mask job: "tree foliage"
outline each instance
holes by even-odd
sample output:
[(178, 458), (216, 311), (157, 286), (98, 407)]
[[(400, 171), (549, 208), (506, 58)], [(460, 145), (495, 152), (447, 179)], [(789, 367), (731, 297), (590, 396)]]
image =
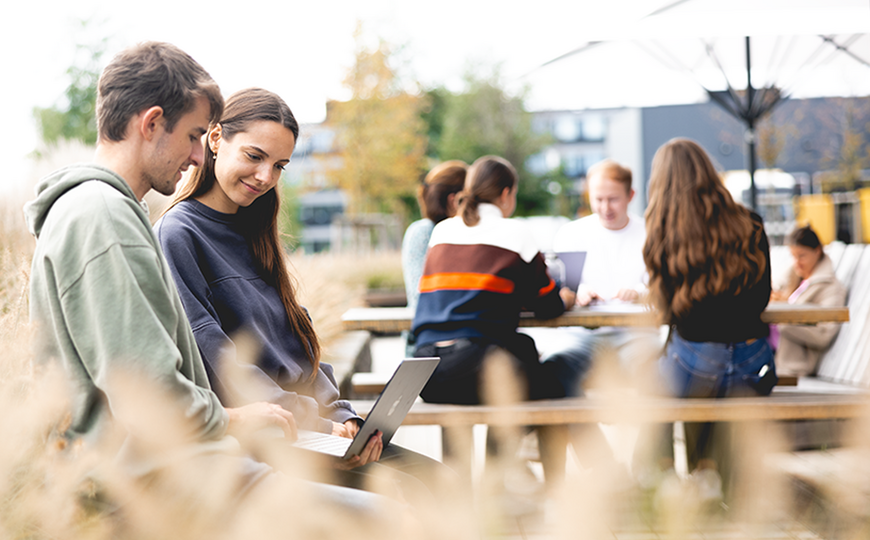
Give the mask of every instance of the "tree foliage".
[(431, 155), (438, 160), (460, 159), (469, 163), (484, 155), (498, 155), (510, 161), (516, 168), (520, 177), (517, 214), (524, 215), (547, 213), (551, 211), (552, 194), (548, 189), (553, 179), (538, 177), (526, 171), (525, 163), (530, 156), (540, 151), (546, 142), (545, 138), (534, 133), (531, 127), (531, 114), (526, 110), (523, 95), (511, 95), (506, 89), (497, 69), (483, 76), (470, 71), (465, 75), (465, 91), (453, 93), (441, 88), (430, 89), (429, 93), (431, 108), (426, 114), (430, 129)]
[[(34, 107), (33, 113), (42, 141), (47, 145), (51, 146), (62, 140), (79, 140), (87, 144), (95, 144), (97, 139), (97, 131), (95, 111), (98, 81), (100, 73), (100, 61), (107, 48), (108, 39), (105, 38), (95, 43), (83, 44), (76, 44), (76, 62), (66, 70), (66, 74), (69, 79), (69, 83), (59, 103), (47, 108)], [(89, 24), (86, 20), (80, 23), (83, 28)]]
[(362, 33), (359, 26), (356, 33), (357, 46), (354, 63), (343, 83), (351, 92), (351, 100), (329, 103), (327, 121), (336, 128), (339, 154), (342, 159), (342, 167), (331, 173), (338, 186), (349, 194), (350, 204), (349, 213), (386, 212), (405, 214), (406, 208), (404, 201), (411, 199), (424, 167), (424, 155), (426, 148), (426, 125), (421, 116), (425, 102), (425, 97), (406, 91), (390, 62), (393, 48), (382, 40), (374, 51), (362, 44)]
[(776, 123), (773, 116), (768, 116), (759, 124), (756, 130), (758, 143), (757, 148), (758, 156), (765, 167), (769, 169), (775, 168), (789, 140), (796, 136), (797, 130), (793, 124), (789, 123)]
[(280, 197), (280, 208), (278, 218), (278, 226), (280, 237), (285, 248), (292, 251), (298, 248), (301, 242), (301, 237), (303, 228), (300, 218), (299, 190), (298, 186), (291, 184), (285, 180), (284, 174), (275, 189), (277, 189)]

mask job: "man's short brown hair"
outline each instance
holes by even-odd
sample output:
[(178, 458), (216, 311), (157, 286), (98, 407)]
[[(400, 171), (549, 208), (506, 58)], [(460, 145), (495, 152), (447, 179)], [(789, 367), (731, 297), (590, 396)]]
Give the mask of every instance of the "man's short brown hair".
[(630, 193), (632, 188), (632, 173), (630, 169), (622, 165), (611, 159), (606, 159), (595, 164), (588, 169), (586, 177), (588, 179), (597, 174), (623, 184), (627, 193)]
[(131, 117), (152, 106), (160, 106), (163, 110), (167, 130), (171, 132), (179, 118), (193, 109), (198, 98), (205, 97), (210, 104), (210, 122), (216, 123), (222, 114), (224, 103), (218, 86), (207, 72), (191, 57), (174, 45), (158, 42), (145, 42), (120, 52), (103, 71), (99, 80), (96, 107), (99, 140), (120, 141), (124, 139), (128, 123)]

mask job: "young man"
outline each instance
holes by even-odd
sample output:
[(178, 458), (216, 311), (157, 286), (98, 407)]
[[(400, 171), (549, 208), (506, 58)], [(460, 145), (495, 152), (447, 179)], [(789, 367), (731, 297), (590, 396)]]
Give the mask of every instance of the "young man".
[(586, 251), (587, 255), (578, 289), (576, 303), (582, 307), (594, 301), (636, 301), (645, 290), (645, 280), (646, 270), (641, 251), (646, 238), (643, 218), (628, 213), (628, 206), (635, 194), (632, 188), (632, 171), (611, 160), (605, 160), (591, 167), (587, 174), (588, 193), (593, 214), (565, 225), (558, 232), (554, 241), (554, 251)]
[[(196, 61), (170, 44), (150, 42), (126, 50), (112, 60), (100, 77), (97, 102), (98, 140), (94, 163), (63, 168), (39, 182), (37, 198), (25, 206), (26, 221), (37, 240), (30, 285), (31, 318), (37, 326), (37, 360), (59, 363), (70, 385), (70, 419), (64, 436), (77, 447), (114, 452), (110, 455), (100, 454), (103, 463), (92, 473), (113, 504), (123, 503), (123, 490), (113, 490), (109, 462), (117, 480), (139, 480), (152, 488), (161, 474), (178, 475), (180, 461), (186, 474), (196, 469), (207, 473), (199, 481), (226, 475), (236, 498), (250, 492), (252, 487), (276, 484), (270, 467), (239, 455), (237, 441), (228, 435), (276, 425), (291, 439), (297, 434), (292, 414), (276, 405), (256, 403), (236, 409), (224, 409), (209, 386), (206, 371), (168, 268), (150, 224), (143, 196), (151, 189), (171, 195), (184, 170), (203, 161), (202, 135), (220, 116), (224, 105), (218, 86)], [(368, 501), (370, 494), (318, 486), (318, 493), (332, 501)], [(206, 484), (195, 488), (208, 491)]]
[[(628, 212), (628, 206), (634, 196), (631, 170), (610, 159), (598, 163), (589, 169), (587, 176), (588, 193), (593, 214), (566, 224), (558, 232), (554, 240), (554, 251), (586, 251), (586, 257), (580, 283), (576, 292), (576, 305), (586, 306), (592, 303), (637, 302), (646, 291), (646, 270), (642, 252), (646, 236), (644, 219)], [(551, 350), (549, 356), (568, 355), (585, 358), (591, 363), (595, 357), (606, 351), (617, 352), (619, 365), (630, 374), (657, 354), (658, 333), (654, 331), (605, 328), (592, 331), (578, 328), (562, 332), (555, 349)], [(569, 297), (573, 291), (563, 290), (563, 296)]]

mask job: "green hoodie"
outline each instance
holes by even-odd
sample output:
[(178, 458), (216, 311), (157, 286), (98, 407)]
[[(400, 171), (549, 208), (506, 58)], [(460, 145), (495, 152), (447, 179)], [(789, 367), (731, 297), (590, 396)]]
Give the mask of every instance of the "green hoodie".
[[(36, 199), (24, 206), (29, 229), (37, 238), (30, 285), (31, 318), (37, 325), (37, 357), (42, 361), (59, 360), (72, 386), (72, 420), (66, 436), (95, 444), (120, 427), (128, 457), (125, 464), (134, 467), (137, 474), (146, 474), (170, 456), (149, 454), (150, 449), (164, 448), (168, 431), (143, 418), (143, 413), (161, 411), (186, 420), (171, 431), (202, 451), (227, 450), (235, 441), (224, 437), (229, 417), (214, 393), (210, 390), (207, 374), (169, 270), (150, 224), (147, 209), (135, 196), (128, 184), (114, 172), (96, 165), (75, 165), (57, 171), (39, 182)], [(139, 388), (158, 391), (161, 398), (147, 402), (138, 401), (134, 395)], [(133, 376), (137, 382), (134, 388), (120, 382)], [(185, 455), (190, 455), (191, 447), (186, 445)]]

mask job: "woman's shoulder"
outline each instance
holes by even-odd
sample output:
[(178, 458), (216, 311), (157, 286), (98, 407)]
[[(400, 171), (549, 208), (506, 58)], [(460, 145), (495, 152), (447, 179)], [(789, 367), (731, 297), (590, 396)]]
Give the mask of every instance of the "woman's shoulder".
[(185, 200), (173, 205), (154, 225), (154, 229), (159, 241), (165, 250), (175, 246), (189, 244), (199, 237), (206, 235), (207, 220), (197, 212), (194, 202)]
[(197, 214), (195, 211), (195, 201), (183, 200), (176, 203), (167, 210), (165, 212), (157, 222), (170, 226), (174, 227), (184, 223), (188, 223), (196, 218)]
[(810, 282), (828, 282), (834, 284), (839, 287), (844, 287), (836, 275), (835, 269), (831, 258), (827, 254), (823, 254), (817, 263), (810, 277)]
[(425, 218), (414, 222), (409, 225), (405, 232), (402, 243), (402, 249), (403, 257), (415, 256), (413, 254), (424, 254), (428, 247), (429, 241), (435, 225), (432, 221)]
[(752, 222), (755, 229), (761, 228), (762, 230), (764, 227), (764, 223), (763, 218), (759, 214), (752, 210), (746, 209), (747, 214)]
[(419, 238), (424, 236), (428, 237), (431, 233), (435, 226), (433, 222), (427, 218), (424, 218), (413, 222), (407, 227), (404, 237), (407, 239)]
[(526, 262), (530, 262), (538, 252), (538, 248), (529, 225), (524, 220), (502, 218), (498, 219), (482, 219), (477, 225), (470, 227), (465, 224), (460, 217), (453, 217), (445, 220), (436, 225), (432, 234), (430, 245), (443, 244), (457, 244), (468, 245), (475, 244), (492, 246), (515, 252)]

